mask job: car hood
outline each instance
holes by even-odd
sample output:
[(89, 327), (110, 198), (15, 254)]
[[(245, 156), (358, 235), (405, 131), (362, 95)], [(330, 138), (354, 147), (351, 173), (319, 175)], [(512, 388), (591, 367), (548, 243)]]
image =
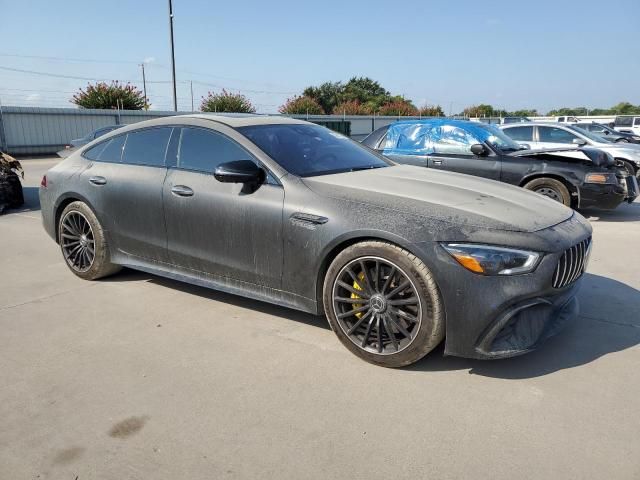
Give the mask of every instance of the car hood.
[(390, 167), (305, 178), (304, 183), (314, 192), (323, 196), (360, 203), (419, 216), (435, 218), (455, 225), (523, 232), (532, 232), (552, 226), (569, 219), (573, 214), (572, 210), (548, 198), (511, 185), (467, 175), (406, 165), (397, 165)]

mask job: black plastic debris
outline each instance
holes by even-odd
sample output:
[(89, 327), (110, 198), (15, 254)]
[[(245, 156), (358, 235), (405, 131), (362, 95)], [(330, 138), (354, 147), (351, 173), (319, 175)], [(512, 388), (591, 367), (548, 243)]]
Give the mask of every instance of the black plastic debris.
[(24, 204), (24, 199), (21, 181), (21, 177), (24, 178), (24, 173), (20, 162), (7, 154), (0, 152), (0, 215), (7, 209), (12, 208), (18, 208)]

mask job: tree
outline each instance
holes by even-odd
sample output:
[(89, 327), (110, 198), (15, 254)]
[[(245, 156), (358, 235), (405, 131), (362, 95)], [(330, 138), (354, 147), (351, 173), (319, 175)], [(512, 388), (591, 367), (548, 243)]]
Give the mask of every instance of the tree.
[(418, 113), (420, 116), (431, 117), (436, 117), (445, 116), (444, 112), (440, 105), (434, 105), (432, 106), (426, 105), (418, 109)]
[(472, 117), (490, 117), (495, 115), (496, 113), (491, 105), (485, 104), (480, 104), (478, 105), (473, 105), (464, 109), (462, 113), (463, 116)]
[(346, 101), (339, 104), (334, 108), (332, 113), (335, 115), (366, 115), (371, 113), (366, 106), (362, 105), (359, 101), (355, 100)]
[(406, 100), (399, 96), (392, 97), (390, 101), (384, 104), (378, 109), (377, 114), (384, 116), (414, 116), (418, 115), (418, 111), (414, 105), (410, 101)]
[(610, 109), (616, 114), (623, 115), (635, 115), (640, 114), (640, 106), (635, 106), (628, 102), (621, 102), (614, 106)]
[(316, 115), (325, 113), (321, 105), (313, 98), (306, 96), (294, 96), (293, 98), (289, 98), (284, 104), (279, 107), (279, 112), (285, 114), (311, 114)]
[(87, 85), (86, 89), (80, 88), (70, 101), (82, 108), (99, 109), (108, 109), (119, 108), (127, 110), (139, 110), (146, 109), (150, 106), (145, 100), (144, 94), (136, 87), (128, 83), (123, 85), (116, 81), (114, 81), (109, 84), (102, 82)]
[(255, 108), (247, 98), (243, 94), (227, 92), (224, 88), (222, 92), (217, 94), (210, 92), (209, 91), (207, 97), (202, 98), (200, 110), (204, 112), (218, 112), (241, 113), (255, 113)]
[(303, 97), (308, 97), (315, 100), (322, 108), (324, 112), (332, 112), (338, 104), (342, 102), (343, 98), (344, 85), (340, 82), (326, 82), (317, 87), (307, 87), (303, 92)]
[(536, 109), (520, 109), (522, 110), (518, 110), (511, 112), (509, 112), (508, 116), (527, 117), (538, 116), (539, 114)]

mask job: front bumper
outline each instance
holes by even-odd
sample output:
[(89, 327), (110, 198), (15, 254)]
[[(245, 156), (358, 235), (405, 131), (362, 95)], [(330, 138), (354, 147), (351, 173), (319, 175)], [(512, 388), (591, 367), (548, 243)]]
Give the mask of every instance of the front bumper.
[(579, 197), (580, 195), (579, 208), (587, 208), (614, 209), (624, 202), (632, 203), (638, 197), (639, 189), (636, 178), (632, 175), (619, 178), (619, 183), (615, 185), (611, 184), (584, 184), (580, 186)]
[[(553, 247), (554, 253), (545, 253), (535, 271), (527, 274), (510, 276), (484, 276), (473, 273), (461, 266), (438, 244), (433, 242), (416, 244), (421, 251), (419, 255), (430, 269), (438, 284), (444, 303), (446, 315), (446, 333), (445, 354), (478, 359), (495, 359), (519, 355), (535, 349), (578, 316), (578, 305), (576, 295), (581, 283), (581, 277), (563, 288), (554, 288), (552, 284), (555, 269), (565, 250), (590, 236), (591, 230), (588, 225), (580, 221), (570, 220), (541, 231), (528, 234), (518, 242), (517, 248), (532, 249), (532, 237), (540, 236)], [(503, 240), (514, 240), (519, 234), (503, 232)]]

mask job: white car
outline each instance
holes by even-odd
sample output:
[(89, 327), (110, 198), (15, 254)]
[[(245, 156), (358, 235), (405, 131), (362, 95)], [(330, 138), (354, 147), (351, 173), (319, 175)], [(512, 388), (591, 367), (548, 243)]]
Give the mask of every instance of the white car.
[[(519, 143), (528, 145), (532, 150), (550, 148), (569, 148), (578, 149), (583, 146), (590, 146), (605, 151), (624, 163), (625, 169), (640, 179), (640, 145), (615, 143), (609, 142), (593, 134), (574, 125), (551, 123), (540, 123), (535, 123), (503, 125), (499, 126), (509, 137)], [(581, 158), (581, 154), (576, 151), (576, 157)]]
[(636, 135), (640, 135), (640, 116), (624, 115), (615, 117), (614, 126), (615, 130), (622, 132), (631, 133)]

